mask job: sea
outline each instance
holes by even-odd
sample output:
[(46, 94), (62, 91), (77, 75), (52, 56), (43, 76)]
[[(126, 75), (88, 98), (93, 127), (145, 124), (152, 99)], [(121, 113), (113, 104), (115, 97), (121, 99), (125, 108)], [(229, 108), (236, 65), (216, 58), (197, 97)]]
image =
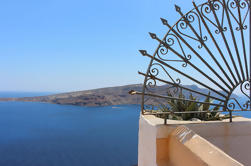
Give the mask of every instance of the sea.
[[(137, 165), (138, 128), (138, 124), (140, 109), (140, 105), (125, 105), (98, 107), (84, 107), (67, 105), (63, 105), (35, 102), (0, 102), (0, 166), (133, 166)], [(17, 97), (46, 95), (50, 93), (0, 92), (0, 97)]]
[[(124, 105), (97, 107), (84, 107), (68, 105), (63, 105), (35, 102), (0, 102), (0, 166), (136, 166), (138, 153), (137, 149), (138, 145), (138, 124), (140, 109), (140, 105)], [(0, 97), (27, 97), (47, 95), (52, 93), (4, 92), (0, 92)], [(251, 112), (236, 113), (238, 115), (251, 118)]]

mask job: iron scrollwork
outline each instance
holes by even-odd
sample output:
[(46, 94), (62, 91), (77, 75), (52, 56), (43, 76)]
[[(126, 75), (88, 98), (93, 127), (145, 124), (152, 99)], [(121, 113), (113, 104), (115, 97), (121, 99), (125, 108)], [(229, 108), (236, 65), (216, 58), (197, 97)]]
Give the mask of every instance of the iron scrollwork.
[[(248, 1), (244, 0), (229, 0), (227, 1), (227, 5), (226, 7), (231, 15), (238, 25), (238, 27), (236, 27), (237, 32), (238, 31), (242, 30), (246, 30), (247, 29), (247, 25), (244, 25), (249, 11), (250, 9), (250, 7)], [(245, 14), (243, 19), (241, 20), (240, 20), (234, 15), (233, 10), (239, 10), (238, 12), (239, 16), (240, 14), (241, 16), (240, 9), (244, 10), (245, 9), (247, 8), (247, 10)]]
[[(209, 2), (204, 4), (201, 6), (201, 10), (200, 11), (203, 17), (208, 21), (215, 27), (218, 28), (215, 31), (216, 34), (220, 34), (221, 32), (225, 32), (227, 29), (227, 27), (223, 25), (224, 21), (224, 17), (225, 15), (224, 4), (223, 6), (222, 2), (218, 1), (209, 1)], [(217, 12), (220, 12), (221, 14), (221, 19), (217, 21), (219, 21), (219, 25), (216, 24), (218, 23), (213, 22), (212, 19), (211, 19), (206, 15), (213, 14), (217, 15)]]
[[(155, 94), (156, 90), (159, 87), (158, 82), (162, 85), (168, 85), (163, 87), (166, 91), (175, 94), (182, 91), (194, 94), (216, 100), (215, 102), (224, 103), (224, 105), (216, 103), (206, 103), (212, 106), (219, 105), (222, 111), (229, 111), (232, 118), (232, 111), (251, 111), (250, 104), (250, 70), (250, 64), (248, 64), (245, 52), (245, 42), (243, 32), (248, 26), (244, 25), (250, 11), (250, 1), (246, 0), (210, 0), (198, 6), (193, 2), (195, 8), (184, 14), (181, 11), (181, 7), (175, 6), (176, 10), (182, 17), (172, 26), (168, 24), (167, 20), (162, 19), (162, 23), (169, 27), (168, 31), (162, 40), (158, 38), (156, 34), (150, 33), (151, 37), (160, 43), (154, 54), (150, 56), (146, 51), (141, 50), (142, 55), (149, 57), (151, 60), (146, 74), (143, 74), (145, 79), (142, 96), (142, 111), (146, 108), (156, 109), (161, 102), (165, 99), (171, 99), (167, 96), (164, 96), (162, 91), (161, 94)], [(201, 86), (209, 92), (213, 92), (208, 94), (195, 88), (195, 89), (189, 87), (181, 84), (181, 80), (178, 76), (188, 79), (190, 83)], [(231, 48), (236, 42), (235, 36), (241, 34), (242, 47), (238, 48), (235, 45)], [(238, 89), (245, 98), (245, 101), (236, 97), (233, 92)], [(180, 69), (176, 67), (178, 63), (182, 63), (182, 67), (188, 67)], [(198, 62), (194, 62), (190, 61), (193, 55)], [(188, 70), (196, 70), (197, 76)], [(235, 20), (239, 27), (231, 24)], [(213, 61), (206, 59), (208, 54)], [(203, 56), (199, 50), (203, 47)], [(221, 47), (225, 47), (226, 52), (222, 51)], [(182, 99), (172, 98), (172, 100), (186, 100)], [(202, 76), (208, 82), (203, 82)], [(245, 63), (245, 71), (244, 69), (242, 63)], [(218, 50), (219, 55), (213, 50)], [(211, 28), (215, 31), (211, 34)], [(195, 40), (196, 46), (192, 45)], [(210, 42), (214, 42), (214, 44), (207, 44)], [(225, 62), (226, 67), (221, 64)], [(209, 39), (213, 39), (208, 42), (205, 42)], [(228, 77), (230, 72), (232, 77)], [(235, 29), (241, 33), (232, 30)], [(230, 60), (226, 59), (228, 55)], [(235, 15), (237, 11), (239, 15)], [(217, 37), (213, 37), (216, 33)], [(219, 43), (223, 41), (223, 45)], [(187, 81), (184, 79), (182, 83)], [(242, 49), (244, 51), (238, 51)], [(196, 103), (202, 103), (198, 101)], [(237, 62), (239, 63), (237, 67)], [(227, 70), (225, 71), (227, 65)]]
[[(187, 65), (187, 62), (191, 59), (191, 55), (190, 54), (186, 54), (181, 43), (179, 38), (174, 34), (171, 34), (171, 33), (166, 36), (163, 41), (166, 44), (160, 44), (160, 45), (157, 52), (156, 53), (157, 57), (163, 61), (181, 62), (185, 62), (181, 65), (184, 67), (188, 66)], [(172, 57), (175, 56), (170, 53), (169, 52), (169, 47), (177, 48), (177, 47), (182, 51), (179, 51), (182, 56), (183, 54), (183, 59), (176, 59)], [(164, 45), (168, 45), (168, 49), (166, 46)], [(178, 51), (178, 49), (175, 50)]]
[[(242, 96), (243, 100), (241, 104), (236, 98), (230, 98), (228, 101), (228, 109), (233, 110), (237, 108), (243, 111), (248, 110), (250, 110), (250, 81), (246, 80), (241, 83), (239, 84), (241, 85), (237, 86), (237, 88), (239, 87), (243, 97)], [(244, 100), (245, 97), (245, 102)]]
[[(202, 34), (202, 30), (201, 21), (199, 16), (196, 12), (192, 11), (188, 13), (176, 24), (176, 28), (178, 32), (184, 36), (188, 37), (189, 38), (198, 42), (200, 42), (200, 45), (198, 45), (198, 48), (201, 49), (203, 45), (203, 43), (207, 41), (207, 36), (203, 36)], [(198, 25), (195, 26), (199, 28), (199, 35), (198, 33), (199, 37), (197, 39), (196, 35), (195, 37), (189, 35), (184, 32), (184, 30), (188, 29), (189, 25), (190, 25), (196, 22), (195, 20), (197, 20), (198, 24)], [(192, 33), (196, 33), (198, 32), (194, 32)]]

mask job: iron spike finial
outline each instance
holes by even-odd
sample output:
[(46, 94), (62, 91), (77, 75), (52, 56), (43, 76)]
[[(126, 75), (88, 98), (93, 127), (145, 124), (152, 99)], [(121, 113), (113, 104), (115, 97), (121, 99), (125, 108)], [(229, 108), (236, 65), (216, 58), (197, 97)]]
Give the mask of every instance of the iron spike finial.
[(144, 57), (147, 53), (147, 51), (145, 50), (139, 50), (139, 51)]
[(177, 5), (175, 5), (175, 10), (178, 12), (182, 11), (181, 10), (181, 8)]
[(192, 2), (194, 6), (196, 6), (195, 1), (193, 0)]
[(167, 23), (168, 23), (166, 19), (162, 18), (160, 18), (163, 24), (163, 25), (167, 25)]
[(150, 35), (152, 39), (156, 39), (157, 38), (156, 34), (149, 32)]
[(135, 90), (130, 90), (128, 93), (131, 95), (133, 95), (137, 94)]

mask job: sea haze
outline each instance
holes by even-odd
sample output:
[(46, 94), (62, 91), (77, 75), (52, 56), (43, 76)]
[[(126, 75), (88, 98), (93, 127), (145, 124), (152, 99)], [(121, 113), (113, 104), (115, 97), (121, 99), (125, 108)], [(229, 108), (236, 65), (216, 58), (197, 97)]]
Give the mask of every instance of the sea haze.
[(131, 166), (137, 164), (138, 127), (139, 112), (140, 107), (136, 105), (128, 105), (97, 107), (85, 107), (53, 104), (33, 102), (0, 102), (0, 157), (0, 165), (9, 166), (59, 166), (111, 166)]
[(53, 94), (57, 94), (54, 92), (11, 92), (7, 91), (3, 92), (5, 91), (0, 91), (0, 98), (10, 98), (15, 97), (13, 98), (20, 97), (29, 97), (44, 96)]

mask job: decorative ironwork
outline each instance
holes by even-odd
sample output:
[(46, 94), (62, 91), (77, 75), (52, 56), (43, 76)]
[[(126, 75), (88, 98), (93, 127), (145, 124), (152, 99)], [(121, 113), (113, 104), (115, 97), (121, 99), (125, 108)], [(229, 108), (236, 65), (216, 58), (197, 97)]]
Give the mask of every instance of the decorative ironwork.
[[(250, 87), (251, 75), (250, 68), (251, 64), (250, 51), (250, 0), (210, 0), (197, 6), (193, 1), (194, 8), (188, 12), (184, 14), (179, 6), (175, 5), (175, 10), (182, 16), (172, 27), (165, 18), (161, 18), (163, 25), (167, 26), (168, 30), (165, 36), (161, 40), (155, 33), (149, 33), (151, 38), (157, 41), (160, 44), (152, 55), (145, 50), (139, 50), (142, 55), (150, 58), (151, 60), (146, 73), (140, 72), (145, 78), (142, 92), (131, 91), (131, 94), (138, 94), (142, 95), (142, 114), (152, 114), (152, 110), (158, 108), (159, 105), (165, 104), (166, 100), (179, 100), (188, 101), (220, 107), (221, 108), (218, 112), (230, 112), (230, 121), (232, 121), (232, 111), (251, 111), (250, 100), (251, 92)], [(177, 94), (183, 91), (202, 97), (208, 97), (215, 101), (210, 103), (196, 100), (191, 100), (167, 95), (167, 93)], [(195, 89), (185, 84), (198, 85)], [(166, 89), (158, 93), (158, 88)], [(158, 112), (158, 114), (168, 114), (168, 112)], [(242, 98), (237, 97), (235, 92), (242, 96)], [(188, 113), (199, 113), (195, 110)], [(205, 113), (209, 110), (204, 110), (200, 113)]]

